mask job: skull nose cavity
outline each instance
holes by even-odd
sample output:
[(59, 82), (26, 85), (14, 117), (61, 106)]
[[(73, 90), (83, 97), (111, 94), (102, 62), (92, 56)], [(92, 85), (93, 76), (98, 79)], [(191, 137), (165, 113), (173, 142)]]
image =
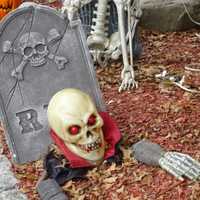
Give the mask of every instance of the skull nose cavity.
[(93, 136), (91, 132), (89, 131), (87, 131), (87, 136), (88, 138)]
[(35, 59), (39, 57), (39, 54), (37, 52), (33, 54), (33, 58)]

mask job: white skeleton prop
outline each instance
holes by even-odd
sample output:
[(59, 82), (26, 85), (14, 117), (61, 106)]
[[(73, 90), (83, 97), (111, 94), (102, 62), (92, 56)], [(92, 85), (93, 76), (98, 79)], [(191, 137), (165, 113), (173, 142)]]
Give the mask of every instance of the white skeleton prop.
[(173, 175), (177, 178), (182, 181), (184, 180), (184, 177), (186, 177), (192, 180), (200, 180), (200, 163), (195, 160), (189, 156), (189, 155), (176, 152), (166, 152), (163, 157), (159, 160), (160, 167), (164, 169)]
[[(96, 108), (89, 95), (77, 89), (67, 88), (69, 89), (64, 89), (56, 93), (52, 98), (49, 103), (47, 111), (48, 119), (51, 131), (50, 133), (54, 142), (58, 146), (53, 148), (50, 152), (48, 152), (44, 160), (44, 164), (46, 172), (44, 174), (44, 179), (48, 179), (46, 180), (40, 179), (37, 189), (42, 200), (48, 200), (51, 195), (53, 200), (57, 200), (61, 190), (58, 185), (55, 187), (55, 183), (62, 185), (67, 181), (77, 178), (84, 177), (88, 170), (97, 165), (101, 164), (104, 159), (104, 154), (107, 150), (109, 146), (113, 146), (115, 149), (115, 154), (110, 162), (114, 162), (116, 163), (123, 159), (122, 153), (118, 145), (111, 142), (114, 138), (110, 137), (111, 135), (115, 135), (118, 133), (111, 131), (112, 127), (107, 124), (109, 128), (109, 131), (114, 132), (110, 135), (108, 140), (106, 140), (106, 135), (109, 132), (105, 132), (106, 119), (104, 122), (104, 117), (101, 118)], [(132, 145), (131, 149), (133, 158), (147, 165), (160, 167), (173, 175), (177, 178), (182, 181), (186, 178), (196, 181), (200, 181), (200, 163), (188, 155), (176, 152), (167, 151), (157, 144), (144, 139)], [(72, 155), (73, 158), (66, 153), (68, 150), (89, 163), (89, 168), (81, 165), (78, 157), (78, 159)], [(46, 184), (51, 187), (49, 188), (56, 187), (56, 191), (55, 189), (48, 191), (48, 195), (43, 195), (47, 193), (47, 189)], [(70, 165), (73, 161), (76, 165)], [(60, 155), (64, 153), (64, 157)], [(66, 199), (63, 195), (62, 199)]]
[(23, 34), (19, 40), (17, 44), (17, 48), (13, 47), (13, 45), (11, 41), (5, 41), (2, 48), (3, 52), (9, 54), (13, 54), (20, 55), (22, 56), (22, 60), (20, 64), (11, 72), (11, 76), (12, 76), (18, 80), (23, 80), (23, 70), (29, 62), (32, 67), (39, 67), (47, 63), (47, 58), (53, 61), (57, 66), (59, 70), (61, 70), (65, 68), (65, 64), (67, 64), (68, 60), (64, 57), (55, 55), (49, 51), (49, 46), (57, 42), (61, 39), (61, 36), (56, 29), (51, 29), (48, 33), (47, 39), (41, 34), (38, 32), (32, 32)]
[[(90, 49), (94, 60), (100, 64), (104, 64), (110, 58), (114, 59), (118, 59), (122, 54), (124, 67), (121, 73), (122, 84), (119, 89), (119, 91), (130, 89), (137, 87), (137, 83), (135, 80), (135, 75), (133, 67), (133, 60), (132, 39), (134, 38), (136, 27), (142, 14), (140, 4), (140, 0), (112, 0), (115, 4), (117, 9), (118, 19), (118, 32), (112, 34), (110, 38), (107, 35), (107, 21), (106, 19), (110, 13), (108, 13), (108, 4), (110, 0), (98, 0), (98, 3), (96, 4), (97, 10), (95, 13), (96, 17), (93, 18), (93, 24), (91, 33), (87, 40)], [(63, 0), (62, 13), (67, 13), (69, 19), (72, 21), (75, 15), (81, 7), (91, 2), (93, 0)], [(125, 28), (125, 14), (127, 11), (128, 29), (127, 35)], [(130, 59), (129, 61), (128, 52), (130, 52)]]
[(167, 151), (157, 144), (144, 139), (144, 140), (140, 141), (132, 146), (133, 154), (134, 158), (139, 161), (148, 165), (158, 166), (170, 173), (180, 180), (183, 181), (185, 177), (190, 179), (194, 181), (200, 180), (200, 163), (188, 155), (186, 154), (171, 151)]
[[(106, 144), (102, 129), (103, 124), (103, 120), (98, 113), (94, 104), (89, 96), (85, 93), (79, 90), (75, 89), (64, 89), (55, 94), (50, 101), (48, 108), (48, 118), (50, 126), (53, 130), (64, 142), (68, 149), (77, 155), (93, 163), (98, 163), (100, 164), (103, 159), (103, 156), (105, 152), (105, 144)], [(151, 142), (147, 140), (142, 140), (132, 146), (133, 155), (135, 159), (146, 164), (155, 166), (159, 166), (167, 171), (182, 181), (186, 177), (192, 180), (200, 180), (200, 163), (188, 155), (176, 152), (167, 151), (157, 144)]]
[[(193, 72), (200, 72), (200, 69), (198, 68), (194, 68), (194, 63), (192, 67), (190, 66), (185, 66), (185, 70)], [(199, 63), (195, 64), (199, 67)]]
[(185, 81), (185, 76), (180, 77), (175, 75), (169, 75), (167, 71), (165, 69), (162, 73), (154, 75), (156, 76), (154, 77), (163, 81), (168, 81), (172, 84), (177, 86), (182, 89), (188, 92), (195, 93), (200, 93), (200, 91), (195, 89), (191, 89), (188, 85), (184, 85)]

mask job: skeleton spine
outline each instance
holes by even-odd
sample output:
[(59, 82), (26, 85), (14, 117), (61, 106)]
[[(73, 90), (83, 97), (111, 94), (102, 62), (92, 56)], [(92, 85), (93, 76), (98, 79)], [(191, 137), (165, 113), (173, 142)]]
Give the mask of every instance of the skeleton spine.
[(94, 16), (92, 22), (93, 25), (92, 28), (91, 34), (88, 39), (88, 45), (93, 48), (104, 49), (108, 40), (107, 37), (108, 26), (107, 28), (108, 22), (107, 18), (109, 15), (109, 3), (108, 5), (109, 0), (99, 0), (97, 4), (94, 6), (98, 9), (95, 11), (94, 12)]

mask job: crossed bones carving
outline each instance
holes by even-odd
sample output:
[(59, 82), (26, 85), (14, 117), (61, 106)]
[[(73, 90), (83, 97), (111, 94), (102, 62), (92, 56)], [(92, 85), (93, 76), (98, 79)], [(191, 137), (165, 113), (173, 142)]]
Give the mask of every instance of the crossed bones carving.
[(2, 48), (4, 53), (21, 55), (22, 56), (22, 60), (20, 64), (11, 72), (11, 76), (17, 79), (18, 80), (22, 80), (24, 79), (23, 74), (24, 69), (29, 62), (32, 67), (38, 67), (42, 66), (47, 63), (47, 58), (51, 59), (57, 66), (59, 71), (65, 68), (65, 66), (68, 62), (68, 61), (65, 57), (59, 56), (56, 55), (50, 52), (49, 47), (52, 43), (57, 43), (61, 38), (61, 36), (56, 29), (51, 29), (48, 33), (48, 35), (46, 39), (41, 33), (37, 32), (29, 32), (22, 35), (17, 44), (17, 48), (14, 48), (12, 42), (8, 40), (3, 43), (3, 48)]

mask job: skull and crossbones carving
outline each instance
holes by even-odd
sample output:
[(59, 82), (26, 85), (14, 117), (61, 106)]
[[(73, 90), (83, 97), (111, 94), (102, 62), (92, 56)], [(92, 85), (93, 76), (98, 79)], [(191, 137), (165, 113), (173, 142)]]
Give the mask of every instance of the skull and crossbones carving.
[(48, 59), (52, 60), (57, 66), (59, 71), (65, 68), (65, 64), (69, 62), (68, 61), (65, 57), (59, 56), (58, 56), (50, 52), (49, 47), (52, 43), (56, 42), (57, 43), (61, 38), (61, 36), (56, 29), (51, 29), (48, 33), (48, 35), (46, 39), (41, 33), (37, 32), (28, 32), (23, 34), (19, 40), (17, 44), (17, 48), (14, 48), (12, 42), (10, 41), (5, 41), (3, 44), (3, 52), (5, 53), (21, 55), (22, 56), (22, 60), (20, 64), (11, 72), (11, 76), (17, 79), (18, 80), (22, 80), (24, 79), (23, 75), (23, 71), (26, 66), (28, 63), (33, 67), (38, 67), (42, 66), (46, 64)]

